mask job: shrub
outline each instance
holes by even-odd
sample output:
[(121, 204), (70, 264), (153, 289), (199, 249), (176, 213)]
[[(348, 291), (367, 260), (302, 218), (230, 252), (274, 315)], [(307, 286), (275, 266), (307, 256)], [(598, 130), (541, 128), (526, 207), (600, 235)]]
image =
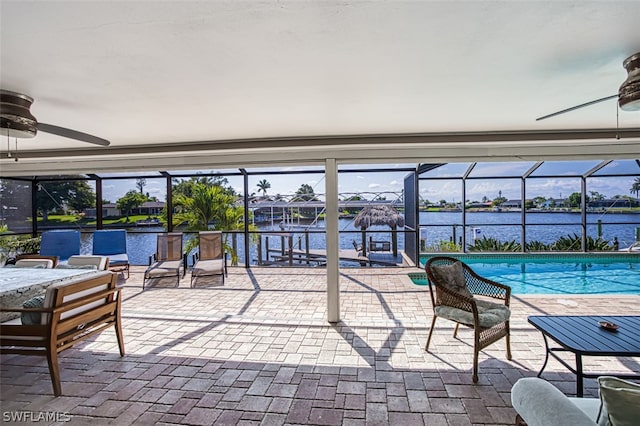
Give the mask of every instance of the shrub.
[[(582, 240), (580, 236), (574, 233), (573, 235), (568, 235), (564, 237), (561, 237), (551, 245), (550, 249), (556, 251), (580, 251), (582, 247)], [(586, 251), (610, 251), (613, 249), (609, 244), (609, 242), (599, 238), (595, 239), (589, 236), (586, 239)]]
[(11, 257), (14, 257), (20, 254), (38, 253), (40, 248), (41, 237), (37, 237), (33, 238), (29, 236), (3, 236), (0, 240), (0, 261), (4, 261)]
[(475, 240), (473, 244), (469, 246), (468, 250), (478, 252), (482, 251), (505, 252), (517, 252), (521, 251), (521, 245), (514, 240), (510, 241), (502, 242), (494, 238), (488, 237), (483, 237)]
[(527, 251), (548, 251), (550, 250), (550, 246), (546, 244), (536, 240), (528, 242), (527, 242), (525, 247)]

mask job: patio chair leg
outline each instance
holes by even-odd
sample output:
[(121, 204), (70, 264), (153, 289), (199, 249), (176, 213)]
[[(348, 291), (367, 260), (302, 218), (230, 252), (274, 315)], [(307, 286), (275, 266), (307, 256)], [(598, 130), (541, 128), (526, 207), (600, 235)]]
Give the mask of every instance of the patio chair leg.
[(459, 325), (459, 323), (456, 323), (454, 330), (453, 337), (456, 338), (457, 338), (457, 334)]
[(434, 315), (431, 326), (427, 341), (425, 347), (425, 351), (427, 351), (428, 353), (430, 342), (435, 325), (437, 317), (437, 316)]
[(478, 362), (479, 352), (480, 351), (475, 348), (474, 349), (473, 371), (473, 378), (472, 376), (473, 383), (477, 383), (478, 381)]
[(122, 358), (125, 354), (125, 350), (124, 341), (122, 330), (122, 326), (120, 313), (118, 312), (116, 319), (115, 326), (116, 334), (119, 347), (119, 351)]
[(509, 324), (507, 321), (506, 326), (507, 332), (505, 337), (506, 341), (506, 355), (508, 360), (512, 360), (512, 356), (510, 346), (510, 333)]
[(57, 352), (55, 347), (48, 347), (47, 350), (47, 360), (51, 379), (54, 393), (55, 396), (60, 396), (62, 395), (59, 369)]

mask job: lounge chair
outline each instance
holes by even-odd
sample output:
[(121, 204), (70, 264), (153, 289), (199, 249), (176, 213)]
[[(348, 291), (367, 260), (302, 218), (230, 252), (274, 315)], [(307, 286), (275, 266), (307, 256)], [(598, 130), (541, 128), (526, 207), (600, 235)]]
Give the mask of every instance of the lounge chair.
[[(510, 287), (487, 279), (478, 275), (467, 265), (452, 257), (439, 256), (430, 258), (425, 267), (434, 314), (425, 348), (428, 352), (430, 342), (437, 318), (441, 317), (456, 322), (453, 337), (456, 338), (459, 324), (472, 328), (474, 333), (473, 383), (478, 382), (478, 355), (481, 350), (502, 338), (506, 338), (507, 359), (511, 360), (509, 320)], [(487, 298), (496, 299), (501, 303), (490, 302)], [(484, 296), (479, 298), (474, 296)]]
[(113, 230), (98, 230), (93, 233), (93, 247), (92, 252), (94, 255), (109, 256), (109, 270), (116, 272), (126, 272), (126, 277), (129, 278), (130, 274), (129, 270), (130, 266), (127, 251), (127, 237), (126, 230), (122, 229), (117, 229)]
[(149, 280), (177, 276), (176, 287), (178, 286), (181, 277), (180, 272), (180, 268), (182, 268), (182, 277), (186, 272), (186, 253), (184, 253), (182, 247), (183, 237), (183, 233), (163, 233), (157, 235), (157, 252), (149, 257), (149, 266), (144, 274), (143, 283), (143, 291)]
[(193, 287), (198, 277), (220, 275), (222, 278), (222, 284), (224, 284), (224, 280), (227, 273), (227, 261), (222, 242), (222, 233), (219, 231), (205, 231), (199, 233), (199, 252), (194, 255), (194, 263), (191, 276), (191, 287)]
[(80, 254), (80, 249), (81, 243), (80, 236), (80, 232), (75, 230), (53, 230), (42, 233), (42, 236), (40, 248), (40, 255), (51, 256), (58, 256), (60, 262), (66, 262), (71, 256)]

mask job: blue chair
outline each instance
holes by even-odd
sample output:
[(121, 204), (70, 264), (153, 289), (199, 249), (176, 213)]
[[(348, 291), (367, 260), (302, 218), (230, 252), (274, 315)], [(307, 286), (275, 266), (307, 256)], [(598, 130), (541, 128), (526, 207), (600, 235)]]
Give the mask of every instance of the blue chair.
[(109, 256), (109, 269), (115, 272), (126, 272), (129, 279), (129, 262), (127, 252), (127, 237), (126, 230), (122, 229), (114, 230), (96, 230), (93, 235), (93, 247), (92, 251), (93, 255)]
[(76, 230), (53, 230), (42, 233), (42, 236), (40, 248), (40, 255), (49, 256), (58, 256), (61, 263), (62, 262), (66, 262), (71, 256), (80, 254), (80, 249), (81, 243), (80, 236), (80, 232)]

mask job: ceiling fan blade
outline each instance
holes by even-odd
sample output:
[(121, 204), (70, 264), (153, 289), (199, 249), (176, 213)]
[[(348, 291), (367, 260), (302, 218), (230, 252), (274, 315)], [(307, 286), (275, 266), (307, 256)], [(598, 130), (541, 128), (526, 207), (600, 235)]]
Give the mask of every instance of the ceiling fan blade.
[(104, 139), (85, 133), (74, 130), (53, 125), (44, 123), (38, 122), (37, 126), (38, 130), (44, 132), (49, 133), (68, 138), (99, 145), (104, 146), (109, 146), (110, 144), (109, 140)]
[(602, 98), (595, 100), (569, 108), (549, 114), (538, 118), (535, 120), (538, 121), (543, 120), (552, 117), (568, 112), (584, 107), (605, 101), (610, 99), (617, 98), (618, 94), (613, 95)]

